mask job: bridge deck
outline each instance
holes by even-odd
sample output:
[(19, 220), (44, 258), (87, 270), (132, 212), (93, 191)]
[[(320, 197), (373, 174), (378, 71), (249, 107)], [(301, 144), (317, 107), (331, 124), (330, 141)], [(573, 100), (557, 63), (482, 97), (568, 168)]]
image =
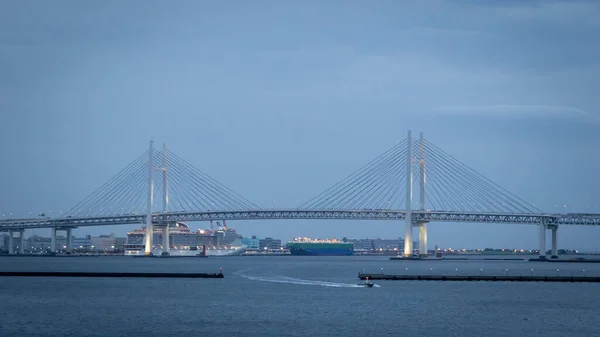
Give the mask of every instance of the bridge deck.
[[(239, 220), (301, 219), (342, 220), (405, 220), (406, 212), (402, 210), (317, 210), (284, 209), (280, 210), (263, 210), (192, 212), (177, 212), (159, 213), (153, 215), (153, 223), (162, 223), (180, 221)], [(434, 211), (412, 211), (412, 219), (416, 222), (456, 222), (529, 224), (538, 225), (543, 218), (547, 225), (600, 225), (600, 214), (521, 214), (499, 213), (469, 213)], [(77, 218), (73, 217), (28, 219), (12, 219), (0, 221), (0, 230), (39, 228), (52, 228), (115, 225), (140, 224), (145, 223), (146, 215), (139, 214), (99, 217), (91, 217)]]

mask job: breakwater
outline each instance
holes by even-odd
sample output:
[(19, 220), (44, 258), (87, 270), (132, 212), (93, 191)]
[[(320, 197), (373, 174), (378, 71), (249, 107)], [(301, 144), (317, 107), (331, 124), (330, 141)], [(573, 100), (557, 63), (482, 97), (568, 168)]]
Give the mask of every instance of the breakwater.
[(362, 280), (368, 279), (371, 280), (383, 280), (406, 281), (410, 280), (433, 281), (488, 281), (521, 282), (600, 282), (600, 276), (576, 276), (522, 275), (406, 275), (402, 274), (398, 275), (375, 273), (359, 273), (358, 278)]

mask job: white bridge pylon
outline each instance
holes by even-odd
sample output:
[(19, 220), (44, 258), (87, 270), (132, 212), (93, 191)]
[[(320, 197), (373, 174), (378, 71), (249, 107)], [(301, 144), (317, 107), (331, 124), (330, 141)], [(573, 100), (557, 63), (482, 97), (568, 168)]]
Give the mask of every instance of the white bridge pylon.
[(428, 256), (427, 239), (427, 221), (414, 221), (412, 218), (413, 191), (413, 168), (416, 163), (419, 167), (419, 211), (425, 211), (425, 194), (426, 174), (424, 137), (422, 132), (420, 133), (419, 146), (418, 145), (419, 153), (417, 159), (413, 155), (413, 148), (411, 131), (408, 131), (407, 144), (407, 151), (406, 188), (406, 210), (404, 248), (404, 256), (408, 257), (413, 255), (412, 239), (414, 226), (419, 228), (419, 256), (424, 257)]
[[(167, 175), (168, 169), (168, 154), (166, 144), (163, 144), (162, 155), (162, 165), (158, 168), (154, 166), (153, 156), (154, 158), (153, 141), (150, 141), (149, 149), (148, 168), (148, 197), (146, 220), (146, 225), (144, 255), (148, 256), (152, 254), (154, 228), (152, 208), (154, 192), (154, 181), (155, 171), (158, 171), (162, 173), (162, 186), (163, 193), (162, 197), (163, 213), (168, 213), (169, 194), (168, 193), (168, 179)], [(169, 233), (169, 222), (167, 222), (162, 224), (162, 236), (163, 240), (162, 244), (163, 248), (163, 255), (168, 255), (170, 246)]]

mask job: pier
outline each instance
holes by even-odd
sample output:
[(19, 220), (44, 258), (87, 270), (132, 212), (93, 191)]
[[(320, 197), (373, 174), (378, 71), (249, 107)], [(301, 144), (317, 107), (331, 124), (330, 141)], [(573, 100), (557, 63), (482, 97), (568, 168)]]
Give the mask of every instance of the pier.
[(118, 278), (224, 278), (223, 272), (215, 273), (160, 273), (138, 272), (78, 272), (42, 271), (0, 271), (0, 277), (75, 277)]
[(368, 279), (371, 280), (384, 280), (407, 281), (411, 280), (432, 281), (493, 281), (516, 282), (584, 282), (595, 283), (600, 282), (600, 276), (554, 276), (532, 275), (396, 275), (376, 273), (359, 273), (358, 278), (362, 280)]
[(531, 258), (533, 259), (529, 259), (529, 261), (534, 262), (542, 262), (561, 263), (600, 263), (600, 259), (577, 258), (573, 259), (547, 259)]
[(436, 258), (424, 257), (410, 257), (398, 256), (394, 256), (389, 258), (389, 260), (417, 261), (522, 261), (526, 259), (522, 257), (508, 257), (504, 258), (500, 257), (476, 257), (472, 258), (466, 257), (443, 257), (439, 258), (435, 257)]

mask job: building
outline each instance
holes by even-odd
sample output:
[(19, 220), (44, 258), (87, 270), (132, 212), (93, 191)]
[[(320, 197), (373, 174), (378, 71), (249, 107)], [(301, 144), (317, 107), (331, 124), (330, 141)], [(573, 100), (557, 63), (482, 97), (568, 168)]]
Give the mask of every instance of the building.
[(373, 245), (375, 250), (383, 250), (387, 251), (396, 250), (396, 251), (400, 249), (400, 246), (403, 241), (403, 240), (399, 238), (397, 239), (379, 239), (373, 240)]
[(92, 240), (91, 235), (86, 235), (85, 237), (81, 238), (72, 237), (72, 249), (75, 251), (89, 251), (91, 250)]
[(91, 250), (101, 252), (110, 252), (115, 251), (117, 246), (116, 237), (112, 233), (109, 235), (101, 235), (97, 237), (91, 237)]
[(267, 238), (261, 239), (259, 241), (259, 247), (257, 247), (261, 250), (277, 250), (281, 249), (281, 240), (279, 239), (275, 239), (268, 237)]
[(351, 239), (347, 241), (352, 242), (354, 251), (371, 251), (375, 249), (374, 243), (372, 239)]
[(35, 235), (31, 235), (27, 240), (27, 244), (26, 249), (33, 252), (40, 252), (49, 250), (51, 247), (51, 238), (47, 237), (43, 237)]
[(247, 246), (247, 249), (259, 249), (260, 245), (260, 240), (255, 236), (250, 237), (252, 238), (248, 238), (246, 237), (242, 238), (242, 244)]
[[(26, 251), (37, 252), (45, 252), (50, 251), (51, 247), (51, 238), (39, 236), (35, 234), (26, 239), (27, 244), (25, 248)], [(65, 250), (67, 241), (65, 236), (56, 236), (56, 251)]]

